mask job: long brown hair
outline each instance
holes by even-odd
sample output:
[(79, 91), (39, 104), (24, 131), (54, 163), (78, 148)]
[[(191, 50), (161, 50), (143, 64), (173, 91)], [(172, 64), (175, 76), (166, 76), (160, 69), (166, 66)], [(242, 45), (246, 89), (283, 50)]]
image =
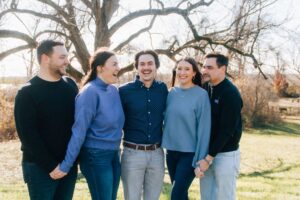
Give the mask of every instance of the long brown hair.
[(115, 55), (115, 53), (110, 51), (106, 51), (100, 50), (101, 51), (96, 51), (94, 55), (91, 57), (90, 62), (90, 69), (88, 73), (84, 78), (82, 82), (82, 86), (86, 85), (86, 84), (95, 79), (96, 79), (97, 75), (97, 67), (100, 66), (104, 66), (105, 63), (110, 57)]
[(172, 86), (173, 88), (175, 84), (176, 74), (176, 70), (177, 66), (180, 61), (185, 61), (191, 64), (194, 72), (196, 72), (195, 76), (193, 77), (192, 81), (194, 84), (199, 86), (202, 87), (201, 80), (201, 74), (197, 63), (195, 59), (191, 57), (187, 57), (183, 58), (177, 61), (174, 68), (173, 67), (172, 76)]

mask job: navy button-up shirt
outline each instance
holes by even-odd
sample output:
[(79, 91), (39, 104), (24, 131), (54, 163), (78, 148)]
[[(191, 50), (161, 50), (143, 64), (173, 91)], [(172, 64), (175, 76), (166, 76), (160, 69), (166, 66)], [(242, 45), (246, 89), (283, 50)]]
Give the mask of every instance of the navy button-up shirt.
[(133, 82), (128, 83), (125, 85), (120, 87), (119, 90), (120, 95), (125, 116), (125, 123), (123, 128), (124, 132), (124, 140), (130, 142), (141, 144), (151, 144), (160, 143), (162, 139), (162, 128), (164, 113), (166, 106), (166, 101), (168, 93), (167, 87), (165, 83), (154, 80), (152, 85), (148, 88), (144, 86), (144, 84), (139, 80), (137, 79)]

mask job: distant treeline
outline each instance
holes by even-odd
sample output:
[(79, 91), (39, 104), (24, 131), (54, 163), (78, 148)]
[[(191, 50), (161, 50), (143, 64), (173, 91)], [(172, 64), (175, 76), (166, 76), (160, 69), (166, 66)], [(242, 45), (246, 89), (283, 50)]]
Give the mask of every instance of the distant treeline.
[(0, 84), (22, 84), (26, 82), (27, 82), (28, 78), (26, 77), (21, 77), (15, 76), (17, 77), (11, 76), (13, 77), (0, 77)]

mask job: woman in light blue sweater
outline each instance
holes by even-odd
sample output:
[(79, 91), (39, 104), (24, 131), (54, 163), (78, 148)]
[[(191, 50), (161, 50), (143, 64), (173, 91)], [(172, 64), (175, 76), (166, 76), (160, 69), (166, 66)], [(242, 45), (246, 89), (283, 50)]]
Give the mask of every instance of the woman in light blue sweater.
[(202, 159), (206, 156), (209, 146), (211, 122), (211, 111), (209, 98), (207, 92), (201, 88), (201, 75), (196, 61), (192, 58), (187, 57), (178, 61), (173, 71), (172, 86), (174, 86), (175, 80), (175, 76), (180, 87), (173, 87), (168, 95), (167, 102), (167, 106), (165, 115), (162, 145), (167, 151), (167, 165), (170, 177), (172, 183), (171, 200), (188, 200), (188, 190), (195, 176), (194, 171), (197, 166), (197, 161)]
[(91, 61), (91, 70), (84, 82), (84, 86), (76, 98), (75, 111), (75, 122), (72, 128), (72, 136), (70, 140), (64, 161), (60, 164), (54, 172), (50, 174), (54, 179), (59, 178), (67, 173), (70, 169), (79, 155), (80, 168), (87, 181), (91, 195), (93, 200), (112, 200), (116, 199), (120, 178), (120, 167), (119, 150), (122, 134), (122, 129), (124, 122), (124, 115), (118, 91), (116, 87), (111, 84), (117, 83), (117, 75), (120, 70), (116, 56), (113, 52), (105, 51), (100, 51), (95, 53)]

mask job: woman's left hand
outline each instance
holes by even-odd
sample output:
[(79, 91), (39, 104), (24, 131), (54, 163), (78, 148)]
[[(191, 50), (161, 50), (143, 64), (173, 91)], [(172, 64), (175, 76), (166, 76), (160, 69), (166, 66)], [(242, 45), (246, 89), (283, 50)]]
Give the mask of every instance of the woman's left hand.
[(201, 171), (200, 167), (196, 167), (194, 171), (196, 177), (202, 179), (200, 178), (204, 177), (204, 173), (205, 172)]
[(51, 178), (55, 180), (58, 179), (62, 178), (68, 174), (64, 172), (59, 169), (59, 165), (49, 174)]

